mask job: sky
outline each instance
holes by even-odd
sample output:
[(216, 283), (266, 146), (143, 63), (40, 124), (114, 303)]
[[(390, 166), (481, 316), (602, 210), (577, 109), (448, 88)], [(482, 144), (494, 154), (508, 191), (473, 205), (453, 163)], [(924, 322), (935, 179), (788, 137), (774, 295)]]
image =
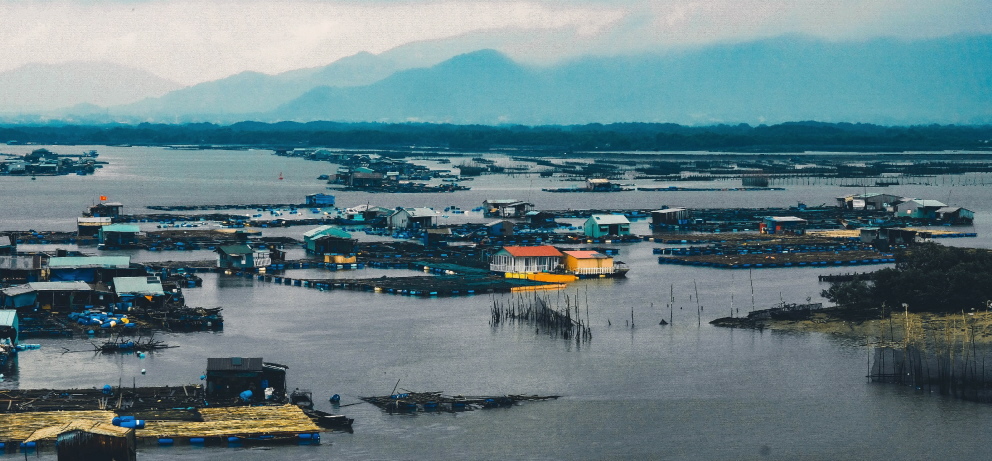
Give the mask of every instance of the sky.
[(137, 68), (184, 85), (214, 80), (248, 70), (273, 74), (296, 69), (321, 66), (362, 51), (381, 53), (407, 44), (437, 42), (439, 46), (495, 48), (520, 61), (535, 64), (550, 63), (586, 54), (617, 54), (662, 51), (796, 34), (831, 40), (853, 41), (884, 37), (915, 39), (961, 34), (992, 34), (992, 0), (532, 0), (528, 1), (424, 0), (63, 0), (0, 0), (0, 73), (31, 63), (55, 64), (72, 61), (101, 61)]

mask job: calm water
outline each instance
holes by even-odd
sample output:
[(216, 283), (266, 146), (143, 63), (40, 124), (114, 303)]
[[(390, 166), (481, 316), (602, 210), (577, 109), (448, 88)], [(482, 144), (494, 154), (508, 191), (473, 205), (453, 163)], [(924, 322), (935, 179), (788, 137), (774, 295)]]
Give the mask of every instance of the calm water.
[[(921, 394), (902, 387), (866, 383), (867, 350), (856, 342), (817, 334), (789, 334), (712, 328), (708, 320), (752, 308), (751, 281), (755, 288), (754, 306), (761, 308), (780, 302), (819, 301), (818, 269), (768, 269), (747, 273), (657, 264), (650, 242), (621, 246), (621, 258), (633, 267), (626, 280), (583, 280), (552, 296), (553, 303), (567, 296), (588, 305), (594, 340), (581, 346), (535, 333), (530, 327), (489, 327), (489, 296), (424, 300), (373, 293), (327, 292), (206, 273), (203, 287), (185, 291), (190, 305), (225, 307), (225, 332), (157, 336), (181, 347), (139, 358), (61, 352), (91, 348), (88, 340), (39, 340), (43, 349), (22, 354), (19, 373), (0, 384), (0, 388), (85, 387), (122, 383), (160, 385), (198, 382), (209, 356), (257, 356), (289, 366), (290, 387), (312, 388), (320, 409), (331, 410), (326, 397), (338, 392), (347, 406), (362, 396), (390, 393), (398, 378), (402, 389), (473, 395), (515, 393), (563, 395), (561, 400), (529, 403), (510, 409), (453, 414), (390, 416), (363, 402), (340, 409), (356, 420), (354, 434), (326, 434), (320, 446), (249, 449), (142, 448), (139, 459), (227, 459), (234, 453), (243, 459), (832, 459), (987, 459), (986, 428), (992, 424), (992, 407)], [(146, 205), (301, 202), (304, 194), (324, 191), (315, 176), (335, 170), (330, 164), (276, 157), (265, 151), (182, 151), (99, 147), (100, 159), (113, 163), (90, 177), (0, 178), (0, 230), (71, 230), (80, 211), (102, 195), (124, 203), (126, 213), (141, 213)], [(438, 195), (337, 193), (339, 205), (421, 206), (475, 208), (486, 198), (514, 198), (532, 201), (539, 208), (706, 206), (780, 206), (827, 203), (852, 189), (829, 186), (800, 186), (777, 192), (681, 192), (590, 194), (542, 194), (541, 187), (566, 187), (569, 183), (533, 178), (483, 177), (468, 183), (472, 191)], [(898, 189), (899, 193), (949, 201), (976, 211), (979, 239), (961, 239), (947, 243), (988, 246), (990, 192), (983, 187), (919, 187)], [(130, 252), (136, 260), (213, 258), (210, 252), (164, 253)], [(329, 277), (406, 275), (411, 272), (371, 270), (325, 274)], [(672, 313), (664, 307), (671, 290), (677, 299)], [(471, 214), (449, 216), (446, 220), (483, 220)], [(306, 227), (278, 230), (299, 237)], [(646, 223), (635, 223), (635, 232), (646, 232)], [(696, 288), (704, 311), (697, 315)], [(65, 147), (53, 147), (57, 153), (76, 153)], [(672, 315), (673, 325), (657, 325)], [(635, 328), (627, 325), (633, 309)]]

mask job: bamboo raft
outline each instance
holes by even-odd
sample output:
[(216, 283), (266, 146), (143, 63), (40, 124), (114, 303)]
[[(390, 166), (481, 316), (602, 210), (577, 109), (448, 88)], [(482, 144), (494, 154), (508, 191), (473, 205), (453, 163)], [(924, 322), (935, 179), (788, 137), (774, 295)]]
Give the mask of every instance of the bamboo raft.
[[(134, 429), (136, 438), (139, 442), (153, 444), (172, 444), (178, 441), (193, 444), (225, 444), (262, 443), (266, 444), (296, 442), (319, 443), (321, 428), (296, 405), (287, 404), (279, 406), (257, 406), (202, 408), (188, 411), (198, 421), (168, 420), (147, 420), (143, 428)], [(21, 442), (29, 441), (53, 444), (59, 432), (58, 428), (70, 425), (83, 426), (110, 425), (117, 414), (112, 411), (98, 411), (48, 411), (0, 414), (0, 442), (6, 450), (16, 449)]]
[(511, 407), (520, 402), (558, 399), (560, 396), (554, 395), (548, 396), (528, 395), (476, 396), (446, 395), (441, 392), (407, 392), (385, 396), (362, 397), (361, 400), (368, 402), (390, 413), (443, 412), (452, 412), (471, 411), (481, 409), (504, 408)]

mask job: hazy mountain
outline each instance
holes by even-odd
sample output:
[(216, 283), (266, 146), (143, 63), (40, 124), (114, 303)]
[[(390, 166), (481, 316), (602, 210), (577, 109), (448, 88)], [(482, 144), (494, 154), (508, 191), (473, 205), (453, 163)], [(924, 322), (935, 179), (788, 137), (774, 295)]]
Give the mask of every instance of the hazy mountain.
[(496, 51), (487, 50), (461, 55), (429, 68), (402, 71), (370, 85), (348, 88), (323, 87), (314, 89), (258, 119), (267, 120), (405, 121), (545, 124), (632, 121), (700, 124), (723, 123), (772, 123), (793, 120), (853, 121), (892, 124), (940, 123), (987, 123), (992, 121), (992, 36), (947, 38), (922, 41), (877, 40), (861, 43), (829, 42), (793, 37), (779, 38), (740, 44), (711, 46), (678, 53), (616, 57), (590, 57), (550, 67), (540, 68), (520, 66)]
[(133, 116), (149, 119), (172, 121), (237, 121), (256, 114), (270, 111), (300, 96), (313, 88), (322, 86), (345, 87), (371, 84), (401, 70), (420, 65), (431, 65), (441, 60), (416, 60), (394, 51), (378, 55), (364, 52), (340, 59), (324, 67), (303, 69), (272, 75), (253, 72), (245, 72), (219, 80), (199, 84), (172, 92), (161, 97), (149, 99), (132, 104), (113, 108), (113, 113), (120, 116)]
[(182, 87), (181, 85), (141, 70), (104, 62), (67, 62), (59, 64), (30, 64), (5, 72), (0, 72), (0, 113), (40, 113), (81, 104), (104, 106), (126, 104), (149, 97), (159, 96)]

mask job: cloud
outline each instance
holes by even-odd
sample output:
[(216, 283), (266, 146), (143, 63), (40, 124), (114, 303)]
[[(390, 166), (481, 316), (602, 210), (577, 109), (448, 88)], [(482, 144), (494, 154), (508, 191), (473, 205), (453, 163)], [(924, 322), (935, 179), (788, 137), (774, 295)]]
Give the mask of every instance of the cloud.
[(992, 33), (992, 3), (985, 0), (872, 0), (641, 0), (623, 1), (569, 0), (473, 1), (469, 0), (351, 1), (291, 0), (287, 1), (237, 0), (57, 1), (31, 0), (5, 3), (0, 22), (0, 72), (31, 62), (106, 61), (144, 69), (186, 85), (248, 70), (276, 73), (298, 68), (319, 66), (361, 51), (380, 53), (412, 42), (466, 40), (486, 43), (518, 58), (539, 62), (588, 53), (620, 53), (674, 48), (717, 42), (738, 41), (794, 33), (839, 40), (854, 40), (877, 36), (924, 37), (961, 33)]

